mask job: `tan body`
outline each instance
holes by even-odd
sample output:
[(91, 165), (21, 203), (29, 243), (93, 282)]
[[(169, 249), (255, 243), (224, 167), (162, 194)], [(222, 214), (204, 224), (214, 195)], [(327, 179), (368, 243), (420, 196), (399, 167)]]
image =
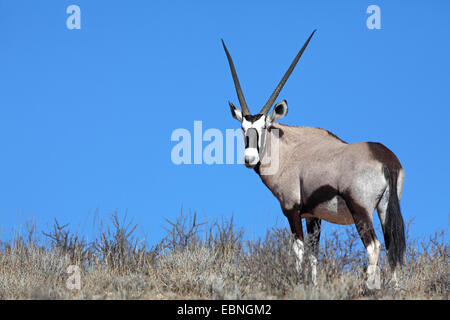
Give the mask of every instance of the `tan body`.
[[(273, 193), (280, 203), (284, 211), (295, 207), (299, 208), (301, 217), (310, 218), (319, 218), (332, 223), (344, 225), (354, 224), (352, 215), (342, 195), (348, 193), (356, 198), (370, 197), (367, 193), (378, 193), (374, 200), (380, 199), (388, 184), (383, 174), (383, 165), (395, 166), (400, 170), (397, 186), (398, 197), (401, 198), (404, 173), (400, 163), (393, 153), (383, 145), (367, 142), (348, 144), (338, 138), (324, 129), (308, 127), (290, 126), (277, 123), (273, 123), (267, 135), (266, 149), (262, 155), (261, 160), (262, 164), (257, 168), (257, 172), (263, 172), (265, 167), (273, 165), (270, 161), (264, 161), (265, 154), (270, 154), (270, 147), (273, 139), (278, 139), (279, 152), (283, 155), (279, 161), (279, 168), (276, 174), (270, 175), (260, 175), (263, 182)], [(273, 134), (273, 129), (279, 130), (279, 137)], [(378, 206), (378, 201), (373, 201), (373, 210)], [(383, 164), (382, 159), (391, 162)], [(368, 188), (368, 180), (372, 181)], [(373, 186), (374, 180), (379, 182)], [(375, 154), (382, 152), (381, 156)]]
[[(325, 129), (306, 127), (293, 127), (272, 122), (265, 135), (265, 148), (260, 154), (260, 163), (254, 168), (264, 183), (272, 192), (279, 201), (284, 214), (288, 219), (292, 232), (295, 236), (294, 251), (298, 258), (298, 269), (303, 261), (303, 232), (301, 218), (306, 218), (309, 242), (313, 245), (313, 253), (310, 257), (313, 282), (316, 282), (316, 269), (321, 220), (343, 225), (355, 224), (367, 251), (368, 256), (367, 283), (368, 289), (380, 288), (380, 273), (378, 265), (380, 246), (373, 227), (373, 211), (377, 209), (383, 230), (390, 264), (394, 273), (392, 280), (396, 283), (395, 269), (398, 263), (402, 263), (405, 243), (404, 226), (399, 207), (404, 178), (404, 171), (397, 157), (387, 148), (380, 143), (366, 142), (347, 144)], [(275, 152), (279, 157), (272, 157)]]

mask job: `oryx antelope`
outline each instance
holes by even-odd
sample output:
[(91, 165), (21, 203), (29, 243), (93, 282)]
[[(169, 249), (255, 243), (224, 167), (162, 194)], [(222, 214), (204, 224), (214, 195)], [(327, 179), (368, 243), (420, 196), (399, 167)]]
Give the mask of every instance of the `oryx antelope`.
[[(404, 172), (398, 159), (389, 149), (380, 143), (366, 142), (348, 144), (330, 132), (319, 128), (283, 125), (275, 122), (287, 114), (288, 106), (285, 100), (277, 103), (272, 112), (268, 113), (311, 39), (316, 30), (314, 30), (293, 61), (267, 102), (256, 115), (251, 114), (244, 97), (232, 59), (222, 39), (241, 109), (241, 111), (229, 102), (232, 116), (241, 123), (245, 142), (244, 162), (247, 168), (252, 168), (279, 201), (283, 212), (289, 222), (291, 230), (295, 237), (294, 248), (298, 269), (303, 261), (304, 241), (301, 218), (306, 218), (308, 236), (307, 241), (312, 247), (311, 253), (312, 281), (316, 283), (316, 273), (317, 255), (320, 233), (321, 219), (340, 225), (355, 224), (368, 255), (367, 284), (368, 288), (377, 288), (380, 282), (378, 262), (380, 245), (373, 228), (373, 213), (376, 208), (381, 222), (389, 262), (395, 280), (395, 268), (402, 264), (405, 251), (404, 224), (399, 206), (404, 179)], [(278, 153), (277, 171), (264, 174), (264, 169), (271, 166), (270, 147), (276, 141)]]

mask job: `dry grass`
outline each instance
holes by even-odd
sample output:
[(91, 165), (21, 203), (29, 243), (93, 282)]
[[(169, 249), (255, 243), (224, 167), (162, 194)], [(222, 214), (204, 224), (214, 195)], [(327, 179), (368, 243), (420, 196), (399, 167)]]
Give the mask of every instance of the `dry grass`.
[[(68, 231), (67, 225), (60, 225), (56, 220), (52, 231), (44, 234), (44, 239), (37, 234), (34, 226), (29, 227), (23, 235), (8, 243), (0, 243), (0, 299), (7, 299), (448, 299), (449, 289), (449, 246), (446, 242), (444, 232), (438, 232), (426, 241), (408, 240), (406, 263), (399, 275), (401, 289), (391, 289), (388, 284), (390, 276), (383, 250), (381, 262), (383, 284), (380, 290), (369, 292), (365, 289), (365, 267), (367, 259), (354, 228), (343, 228), (347, 232), (344, 236), (335, 232), (326, 236), (322, 236), (318, 269), (318, 282), (315, 287), (307, 281), (304, 274), (296, 272), (290, 233), (285, 229), (271, 229), (265, 237), (256, 241), (244, 241), (242, 229), (237, 229), (232, 220), (209, 224), (198, 222), (195, 214), (187, 217), (182, 214), (174, 222), (168, 221), (167, 235), (158, 245), (150, 246), (137, 242), (133, 235), (136, 226), (123, 222), (114, 214), (109, 226), (101, 225), (97, 239), (89, 243)], [(80, 289), (69, 290), (67, 286), (69, 265), (77, 265), (80, 271)]]

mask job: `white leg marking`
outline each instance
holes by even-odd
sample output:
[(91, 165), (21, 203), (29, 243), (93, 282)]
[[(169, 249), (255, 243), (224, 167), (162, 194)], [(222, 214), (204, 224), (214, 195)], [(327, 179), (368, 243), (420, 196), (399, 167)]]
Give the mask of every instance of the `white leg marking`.
[(309, 260), (310, 260), (311, 270), (311, 280), (313, 284), (313, 285), (317, 285), (317, 259), (314, 255), (310, 255)]
[(370, 243), (367, 248), (368, 259), (369, 261), (369, 265), (375, 265), (377, 264), (380, 248), (380, 244), (378, 240), (376, 239), (375, 238), (374, 242)]
[(401, 286), (398, 278), (397, 267), (394, 271), (393, 269), (391, 280), (390, 278), (389, 284), (392, 288), (397, 290), (401, 288)]
[(298, 239), (296, 239), (293, 244), (293, 249), (296, 256), (296, 268), (298, 272), (301, 272), (302, 270), (302, 266), (304, 250), (304, 245), (302, 241)]
[(369, 289), (380, 289), (381, 285), (380, 273), (380, 269), (377, 265), (379, 255), (380, 247), (380, 242), (376, 239), (372, 243), (367, 246), (368, 262), (367, 276), (367, 280), (366, 284)]

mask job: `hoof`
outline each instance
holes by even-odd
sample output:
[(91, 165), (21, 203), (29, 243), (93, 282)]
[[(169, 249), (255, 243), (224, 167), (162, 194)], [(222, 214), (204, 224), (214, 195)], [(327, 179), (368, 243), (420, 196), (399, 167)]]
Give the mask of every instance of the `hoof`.
[(402, 284), (396, 279), (392, 279), (388, 282), (387, 287), (388, 288), (394, 292), (397, 292), (406, 290), (405, 286)]
[(368, 276), (366, 281), (366, 285), (367, 289), (372, 290), (377, 290), (381, 289), (381, 285), (380, 268), (377, 266), (369, 266), (367, 272), (368, 272)]

